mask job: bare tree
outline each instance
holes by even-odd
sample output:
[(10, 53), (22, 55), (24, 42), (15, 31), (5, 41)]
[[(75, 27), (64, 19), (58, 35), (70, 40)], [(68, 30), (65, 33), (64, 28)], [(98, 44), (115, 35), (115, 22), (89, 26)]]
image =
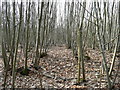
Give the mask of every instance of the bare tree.
[[(77, 38), (78, 52), (78, 83), (80, 83), (80, 67), (82, 67), (81, 71), (82, 69), (82, 76), (83, 80), (81, 81), (85, 81), (85, 71), (84, 66), (83, 53), (83, 45), (82, 32), (83, 24), (85, 13), (86, 2), (83, 2), (83, 5), (84, 9), (83, 7), (82, 12), (81, 23), (77, 31)], [(80, 63), (81, 61), (81, 65)], [(81, 4), (81, 3), (80, 2), (80, 4)]]
[[(36, 54), (35, 58), (35, 62), (34, 67), (38, 68), (40, 55), (39, 49), (40, 39), (40, 31), (42, 19), (42, 15), (43, 11), (44, 2), (41, 2), (41, 11), (38, 21), (39, 22), (37, 34), (36, 41), (36, 45), (35, 56)], [(39, 13), (39, 8), (38, 11)], [(39, 7), (39, 6), (38, 5), (38, 7)]]

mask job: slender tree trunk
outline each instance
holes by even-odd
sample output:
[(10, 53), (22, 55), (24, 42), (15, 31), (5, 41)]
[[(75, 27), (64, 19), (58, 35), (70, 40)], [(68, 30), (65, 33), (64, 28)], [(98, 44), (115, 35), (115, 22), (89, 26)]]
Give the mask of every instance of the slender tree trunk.
[(42, 15), (43, 11), (44, 2), (41, 2), (41, 11), (39, 19), (39, 23), (37, 35), (36, 41), (36, 45), (35, 56), (36, 54), (35, 58), (35, 62), (34, 67), (36, 67), (37, 68), (39, 64), (39, 61), (38, 61), (40, 57), (38, 56), (40, 56), (39, 53), (40, 55), (39, 51), (40, 39), (40, 31), (42, 19)]
[[(83, 53), (83, 45), (82, 32), (83, 24), (85, 12), (86, 2), (83, 2), (83, 6), (84, 6), (82, 13), (82, 18), (80, 27), (77, 31), (77, 38), (78, 52), (78, 83), (80, 83), (80, 66), (82, 67), (81, 71), (82, 69), (82, 79), (83, 77), (82, 81), (85, 81), (85, 71), (84, 66)], [(81, 61), (81, 65), (80, 63)]]
[(12, 87), (14, 90), (15, 86), (14, 84), (15, 84), (16, 71), (15, 73), (16, 69), (16, 68), (17, 54), (18, 48), (20, 35), (21, 26), (22, 16), (22, 1), (21, 1), (20, 14), (20, 21), (18, 30), (17, 35), (17, 37), (15, 47), (15, 51), (13, 61), (13, 68), (12, 77), (13, 75), (12, 82)]
[(108, 68), (107, 64), (104, 50), (103, 45), (104, 45), (102, 41), (101, 40), (100, 34), (99, 31), (100, 30), (99, 23), (98, 15), (96, 7), (96, 2), (94, 3), (95, 7), (96, 14), (97, 20), (97, 26), (98, 24), (97, 29), (97, 33), (99, 41), (99, 45), (101, 50), (101, 52), (103, 59), (103, 64), (105, 69), (107, 81), (108, 81), (108, 89), (111, 90), (112, 89), (111, 86), (111, 82), (109, 77)]
[(118, 36), (119, 34), (118, 38), (119, 39), (118, 43), (119, 41), (118, 46), (118, 52), (120, 52), (120, 0), (119, 3), (119, 20), (118, 18), (119, 22), (119, 31), (118, 34), (119, 32)]
[(30, 17), (30, 8), (31, 2), (29, 1), (28, 14), (28, 18), (26, 18), (27, 20), (27, 26), (26, 31), (27, 29), (26, 34), (26, 44), (25, 48), (26, 46), (25, 50), (26, 48), (25, 55), (25, 63), (24, 67), (25, 65), (23, 73), (26, 75), (27, 73), (28, 75), (27, 68), (28, 70), (27, 65), (28, 53), (28, 48), (29, 44), (28, 46), (29, 42), (29, 36), (30, 30), (29, 29)]
[[(112, 61), (109, 72), (109, 76), (111, 76), (114, 65), (116, 56), (116, 54), (119, 42), (119, 36), (118, 34), (118, 38), (117, 38), (115, 47), (113, 55)], [(120, 34), (120, 33), (119, 32), (119, 34)]]
[(15, 45), (15, 0), (13, 3), (13, 35), (12, 48), (11, 53), (12, 67), (12, 87), (14, 90), (15, 85), (14, 87), (15, 79), (15, 66), (16, 62), (13, 60), (14, 56), (13, 53), (14, 55)]

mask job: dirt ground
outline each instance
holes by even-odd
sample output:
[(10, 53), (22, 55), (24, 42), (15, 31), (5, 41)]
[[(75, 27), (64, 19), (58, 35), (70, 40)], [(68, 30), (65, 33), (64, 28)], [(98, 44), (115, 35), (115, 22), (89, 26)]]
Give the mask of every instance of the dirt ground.
[[(17, 73), (16, 77), (15, 86), (17, 88), (40, 88), (41, 86), (41, 81), (42, 83), (42, 87), (45, 88), (84, 88), (105, 88), (107, 85), (106, 75), (101, 73), (102, 72), (101, 65), (102, 57), (100, 53), (100, 51), (90, 49), (89, 47), (86, 51), (86, 52), (90, 58), (88, 61), (86, 58), (85, 63), (85, 68), (86, 82), (81, 83), (80, 85), (76, 85), (77, 75), (77, 60), (73, 57), (72, 52), (70, 49), (66, 49), (66, 47), (64, 46), (58, 47), (60, 46), (55, 46), (48, 50), (48, 55), (40, 59), (40, 63), (39, 65), (41, 69), (37, 71), (32, 67), (31, 68), (32, 62), (32, 56), (29, 56), (28, 62), (28, 66), (30, 70), (30, 72), (28, 76), (21, 75), (20, 73)], [(23, 58), (21, 53), (18, 53), (20, 61), (19, 59), (18, 67), (20, 67), (24, 65), (24, 58)], [(112, 59), (112, 53), (110, 53), (106, 52), (107, 62), (109, 67)], [(9, 88), (11, 88), (12, 81), (11, 78), (12, 78), (10, 74), (9, 74), (7, 79), (7, 83), (6, 87)], [(116, 87), (120, 86), (120, 70), (119, 68), (119, 73), (117, 77), (115, 85), (116, 85)], [(115, 74), (117, 69), (117, 66), (119, 59), (116, 59), (115, 65), (116, 65), (113, 72), (115, 72), (112, 74), (113, 78)], [(4, 72), (3, 71), (3, 63), (1, 59), (0, 60), (0, 73)], [(2, 86), (3, 82), (3, 76), (5, 76), (1, 74), (0, 77), (0, 86)]]

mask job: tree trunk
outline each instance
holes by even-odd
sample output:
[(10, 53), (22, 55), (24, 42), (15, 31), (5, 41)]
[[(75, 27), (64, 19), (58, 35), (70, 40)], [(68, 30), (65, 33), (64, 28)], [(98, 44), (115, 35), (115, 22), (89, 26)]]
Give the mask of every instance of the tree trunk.
[[(83, 52), (83, 45), (82, 32), (83, 24), (85, 12), (86, 2), (83, 2), (83, 8), (84, 6), (82, 13), (82, 18), (80, 27), (77, 31), (77, 38), (78, 52), (78, 83), (80, 83), (80, 66), (82, 67), (81, 71), (82, 69), (82, 79), (83, 77), (82, 81), (85, 81), (85, 72), (84, 65)], [(81, 65), (80, 63), (81, 61)], [(81, 4), (81, 3), (80, 2), (80, 4)]]
[(39, 64), (39, 61), (38, 61), (40, 57), (39, 49), (40, 41), (40, 31), (42, 19), (42, 15), (43, 11), (44, 2), (41, 2), (41, 11), (39, 19), (38, 32), (37, 32), (36, 45), (35, 56), (36, 54), (35, 59), (34, 67), (36, 67), (37, 68)]

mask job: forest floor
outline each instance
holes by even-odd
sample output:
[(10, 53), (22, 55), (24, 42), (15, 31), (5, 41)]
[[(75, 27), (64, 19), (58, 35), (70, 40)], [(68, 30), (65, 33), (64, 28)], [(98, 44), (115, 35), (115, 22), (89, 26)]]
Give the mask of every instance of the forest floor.
[[(17, 88), (40, 88), (41, 86), (41, 81), (42, 83), (42, 87), (45, 88), (102, 88), (106, 87), (107, 83), (106, 76), (105, 74), (100, 74), (101, 72), (102, 71), (100, 65), (101, 67), (102, 54), (101, 56), (100, 51), (90, 49), (89, 47), (86, 51), (87, 55), (91, 58), (88, 60), (86, 58), (85, 63), (85, 68), (86, 82), (79, 83), (81, 84), (79, 85), (74, 85), (76, 84), (77, 76), (77, 60), (73, 57), (72, 52), (72, 50), (68, 49), (67, 50), (65, 46), (54, 46), (48, 50), (48, 55), (40, 59), (40, 64), (38, 65), (42, 68), (40, 70), (36, 70), (31, 66), (32, 64), (32, 60), (31, 56), (29, 56), (28, 61), (28, 65), (30, 72), (28, 76), (21, 75), (20, 73), (17, 73), (16, 77), (15, 86)], [(116, 87), (120, 87), (120, 69), (116, 69), (118, 68), (118, 59), (116, 59), (115, 66), (112, 77), (114, 77), (116, 70), (119, 70), (119, 73), (116, 80)], [(6, 87), (9, 88), (11, 88), (12, 82), (11, 81), (12, 76), (9, 74), (7, 79), (7, 83)], [(112, 59), (112, 55), (114, 54), (106, 52), (107, 59), (108, 65), (109, 66)], [(19, 54), (21, 59), (18, 64), (18, 67), (20, 67), (24, 65), (24, 61), (20, 52)], [(3, 76), (5, 75), (0, 74), (0, 86), (2, 86), (3, 82)], [(0, 60), (0, 73), (2, 73), (2, 68), (3, 64), (2, 60)], [(39, 78), (43, 77), (42, 78), (42, 79)], [(39, 74), (41, 73), (42, 75)]]

